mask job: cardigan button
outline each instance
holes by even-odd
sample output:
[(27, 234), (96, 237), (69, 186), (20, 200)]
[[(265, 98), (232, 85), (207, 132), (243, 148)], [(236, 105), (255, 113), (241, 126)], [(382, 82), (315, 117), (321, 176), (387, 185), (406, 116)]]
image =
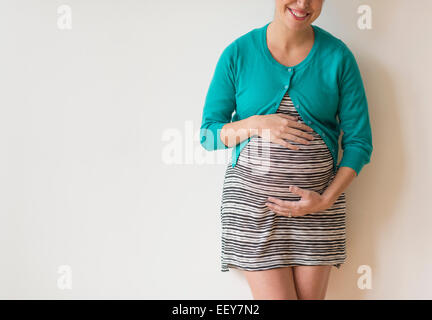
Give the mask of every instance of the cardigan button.
[(287, 88), (290, 86), (286, 85), (284, 87), (285, 89), (289, 89)]
[(287, 70), (288, 72), (292, 72), (292, 68), (288, 68)]

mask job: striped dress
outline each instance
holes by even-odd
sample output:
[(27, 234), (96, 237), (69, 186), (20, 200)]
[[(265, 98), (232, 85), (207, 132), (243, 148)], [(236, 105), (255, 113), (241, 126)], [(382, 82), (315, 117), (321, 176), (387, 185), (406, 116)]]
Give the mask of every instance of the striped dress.
[[(315, 191), (322, 194), (334, 177), (332, 156), (326, 144), (316, 132), (312, 131), (314, 138), (309, 145), (287, 140), (290, 144), (299, 145), (300, 150), (293, 150), (256, 136), (252, 137), (247, 145), (242, 149), (235, 167), (228, 163), (226, 170), (223, 187), (221, 211), (222, 237), (221, 272), (234, 268), (252, 271), (299, 265), (332, 265), (339, 268), (346, 258), (345, 245), (346, 240), (345, 227), (346, 200), (344, 191), (331, 207), (326, 210), (305, 215), (289, 217), (276, 214), (264, 204), (269, 196), (291, 201), (300, 200), (300, 196), (288, 191), (290, 185)], [(283, 113), (297, 117), (302, 124), (303, 120), (297, 112), (287, 92), (284, 97), (276, 113)]]

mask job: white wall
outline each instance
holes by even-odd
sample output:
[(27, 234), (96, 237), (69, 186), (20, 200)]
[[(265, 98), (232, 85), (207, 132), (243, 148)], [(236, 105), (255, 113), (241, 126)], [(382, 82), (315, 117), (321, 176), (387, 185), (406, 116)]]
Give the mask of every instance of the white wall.
[[(273, 1), (196, 1), (82, 0), (56, 1), (5, 0), (0, 3), (1, 74), (0, 119), (0, 298), (52, 298), (213, 299), (252, 298), (245, 280), (238, 271), (220, 272), (220, 205), (225, 164), (231, 153), (207, 152), (199, 145), (198, 136), (203, 102), (216, 61), (223, 47), (235, 38), (270, 21), (273, 16)], [(327, 298), (362, 299), (431, 298), (432, 274), (430, 190), (428, 181), (432, 180), (430, 120), (432, 116), (429, 73), (432, 66), (431, 22), (432, 2), (428, 0), (405, 1), (399, 0), (327, 0), (317, 24), (345, 41), (355, 53), (365, 81), (373, 129), (374, 151), (371, 161), (348, 189), (347, 262), (340, 270), (333, 269)], [(373, 12), (373, 30), (359, 30), (357, 7), (362, 4), (371, 5)], [(72, 30), (59, 30), (57, 7), (66, 3), (72, 10)], [(357, 268), (365, 264), (372, 268), (372, 289), (359, 290)], [(57, 282), (72, 274), (72, 289), (60, 290)], [(177, 148), (178, 164), (169, 164), (167, 153), (174, 144)], [(223, 160), (215, 164), (200, 164), (200, 159), (218, 155)], [(58, 267), (66, 264), (73, 273), (59, 274)]]

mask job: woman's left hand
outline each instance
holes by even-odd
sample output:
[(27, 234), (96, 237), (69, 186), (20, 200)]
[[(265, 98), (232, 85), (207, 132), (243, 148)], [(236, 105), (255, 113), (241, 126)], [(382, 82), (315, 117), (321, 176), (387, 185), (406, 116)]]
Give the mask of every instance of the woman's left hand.
[(328, 209), (332, 204), (320, 194), (317, 192), (305, 189), (300, 188), (295, 186), (290, 186), (289, 189), (290, 192), (300, 195), (301, 199), (298, 201), (286, 201), (276, 198), (272, 197), (268, 197), (266, 204), (273, 212), (280, 215), (289, 216), (289, 211), (291, 214), (291, 216), (302, 216), (311, 213), (322, 211)]

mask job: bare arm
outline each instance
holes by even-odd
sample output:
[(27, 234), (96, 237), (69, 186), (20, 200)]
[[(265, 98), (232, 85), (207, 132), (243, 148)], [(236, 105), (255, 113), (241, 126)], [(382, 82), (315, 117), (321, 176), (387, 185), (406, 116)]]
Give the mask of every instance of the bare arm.
[(220, 135), (222, 142), (228, 147), (232, 147), (253, 136), (253, 135), (257, 135), (258, 131), (256, 115), (251, 116), (245, 119), (225, 124), (222, 128)]
[(326, 207), (330, 207), (334, 203), (350, 184), (353, 181), (357, 174), (352, 168), (348, 167), (339, 167), (339, 168), (332, 182), (326, 189), (322, 195), (324, 200), (326, 203)]
[(266, 139), (279, 144), (288, 148), (297, 150), (299, 148), (283, 139), (286, 139), (305, 144), (309, 144), (308, 140), (312, 140), (314, 137), (306, 132), (314, 131), (310, 127), (304, 124), (297, 122), (297, 118), (295, 117), (280, 113), (281, 114), (254, 115), (248, 118), (241, 120), (225, 124), (220, 131), (220, 138), (227, 147), (232, 147), (253, 136), (258, 136), (262, 137), (265, 132), (266, 136)]

